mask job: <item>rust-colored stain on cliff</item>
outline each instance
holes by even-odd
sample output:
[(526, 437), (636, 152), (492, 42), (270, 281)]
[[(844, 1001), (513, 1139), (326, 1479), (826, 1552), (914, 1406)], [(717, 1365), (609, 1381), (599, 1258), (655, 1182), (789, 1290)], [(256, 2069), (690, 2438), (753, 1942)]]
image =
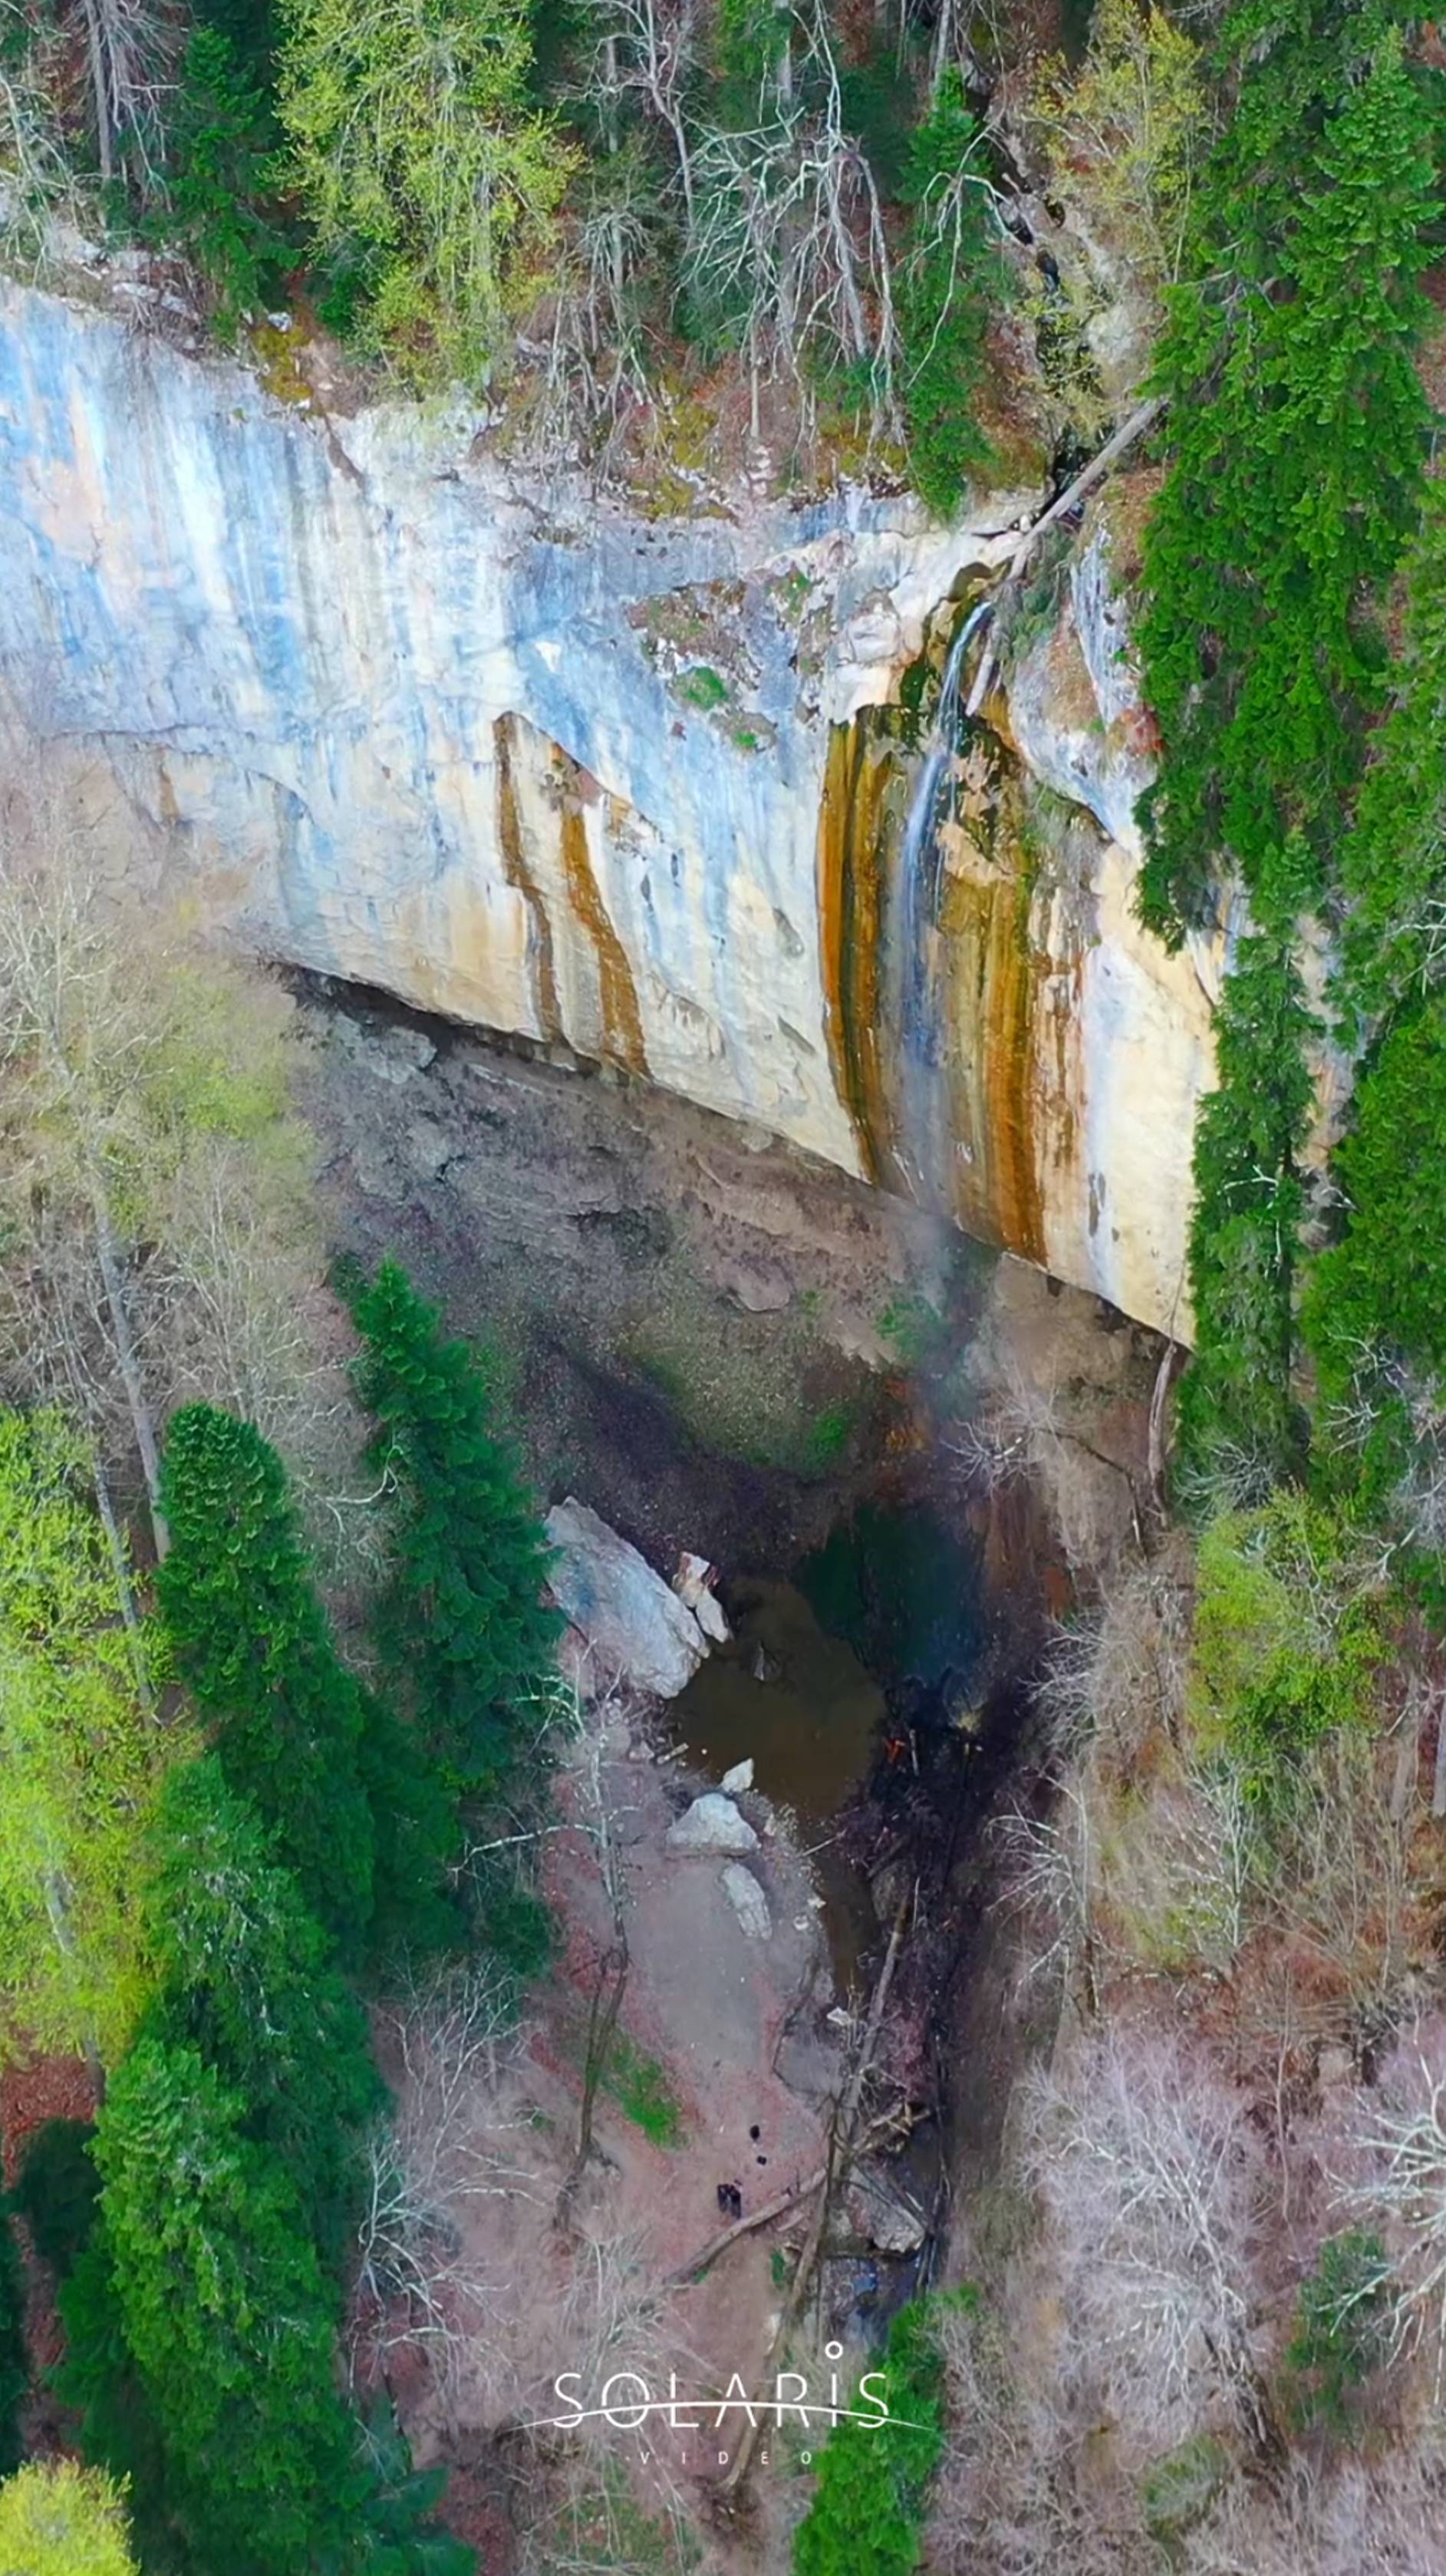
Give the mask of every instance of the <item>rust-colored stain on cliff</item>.
[(529, 915), (528, 959), (538, 1023), (548, 1041), (562, 1039), (564, 1032), (558, 992), (551, 925), (542, 891), (528, 864), (519, 810), (515, 772), (517, 718), (509, 713), (497, 719), (494, 728), (497, 786), (498, 839), (507, 882), (522, 894)]
[(831, 729), (819, 821), (818, 866), (822, 959), (828, 1045), (835, 1087), (851, 1118), (865, 1178), (880, 1179), (880, 1147), (889, 1134), (880, 1052), (879, 971), (880, 885), (884, 838), (880, 806), (888, 775), (888, 761), (877, 756), (867, 714)]
[(637, 994), (626, 953), (605, 907), (594, 872), (582, 802), (584, 778), (592, 792), (588, 802), (597, 800), (597, 784), (559, 749), (554, 750), (554, 764), (562, 789), (560, 804), (561, 858), (571, 907), (592, 946), (597, 967), (604, 1051), (610, 1059), (643, 1076), (649, 1072)]

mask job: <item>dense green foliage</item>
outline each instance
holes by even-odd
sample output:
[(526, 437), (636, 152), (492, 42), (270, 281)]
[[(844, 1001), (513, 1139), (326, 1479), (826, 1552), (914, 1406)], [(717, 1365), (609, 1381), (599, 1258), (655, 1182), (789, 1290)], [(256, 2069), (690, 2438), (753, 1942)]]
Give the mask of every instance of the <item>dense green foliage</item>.
[(570, 157), (551, 121), (535, 112), (529, 99), (530, 27), (525, 0), (287, 0), (279, 101), (294, 180), (313, 222), (320, 251), (359, 262), (365, 279), (366, 334), (423, 375), (442, 369), (482, 377), (497, 354), (503, 314), (548, 248), (553, 219), (571, 171)]
[(332, 2354), (339, 2300), (320, 2269), (297, 2190), (281, 2164), (247, 2136), (249, 2107), (191, 2048), (148, 2037), (139, 2041), (111, 2084), (98, 2124), (95, 2154), (104, 2185), (105, 2242), (124, 2340), (160, 2436), (170, 2508), (211, 2576), (274, 2576), (278, 2567), (304, 2568), (329, 2535), (343, 2540), (356, 2495), (353, 2432), (335, 2389)]
[[(411, 1720), (408, 1741), (397, 1746), (396, 1773), (415, 1799), (424, 1750), (436, 1784), (429, 1833), (455, 1850), (462, 1840), (461, 1810), (503, 1814), (518, 1823), (535, 1821), (550, 1765), (549, 1730), (556, 1711), (550, 1677), (560, 1620), (542, 1601), (549, 1554), (536, 1506), (522, 1483), (511, 1444), (500, 1429), (488, 1366), (463, 1341), (446, 1336), (437, 1311), (419, 1297), (396, 1262), (386, 1261), (370, 1285), (357, 1274), (343, 1277), (363, 1346), (356, 1373), (359, 1398), (379, 1426), (368, 1455), (386, 1485), (389, 1556), (377, 1621), (378, 1643), (393, 1692)], [(520, 1978), (537, 1973), (549, 1952), (550, 1923), (508, 1848), (474, 1859), (467, 1876), (479, 1933)], [(449, 1925), (438, 1915), (436, 1947), (448, 1938)]]
[(902, 194), (911, 210), (910, 245), (899, 287), (903, 390), (914, 479), (927, 504), (945, 516), (958, 507), (967, 475), (982, 463), (988, 450), (974, 415), (984, 371), (984, 341), (991, 303), (1000, 301), (1004, 276), (993, 244), (980, 132), (964, 104), (961, 75), (950, 69), (911, 141)]
[(172, 1550), (157, 1572), (157, 1592), (180, 1670), (199, 1708), (210, 1721), (228, 1779), (257, 1809), (274, 1834), (278, 1856), (296, 1875), (308, 1904), (349, 1953), (359, 1951), (370, 1920), (375, 1835), (361, 1769), (363, 1703), (359, 1686), (340, 1661), (315, 1587), (281, 1461), (253, 1426), (208, 1405), (182, 1407), (168, 1427), (162, 1494), (172, 1536)]
[(1225, 869), (1238, 870), (1261, 928), (1280, 936), (1326, 894), (1362, 764), (1365, 720), (1380, 703), (1385, 652), (1377, 608), (1419, 510), (1430, 410), (1412, 359), (1432, 309), (1417, 281), (1431, 256), (1426, 230), (1435, 212), (1432, 103), (1385, 8), (1319, 0), (1282, 12), (1276, 0), (1251, 0), (1230, 19), (1226, 42), (1241, 68), (1237, 108), (1202, 180), (1191, 281), (1176, 292), (1156, 375), (1170, 406), (1171, 469), (1145, 540), (1146, 613), (1138, 637), (1148, 697), (1164, 736), (1164, 760), (1147, 808), (1151, 847), (1142, 883), (1144, 917), (1168, 936), (1206, 917)]
[(847, 2419), (834, 2427), (819, 2457), (815, 2496), (793, 2539), (794, 2576), (910, 2576), (920, 2563), (923, 2517), (929, 2484), (944, 2452), (942, 2405), (943, 2366), (933, 2332), (930, 2303), (917, 2301), (899, 2312), (891, 2324), (882, 2360), (889, 2417), (877, 2425)]
[(169, 152), (171, 170), (165, 206), (152, 216), (146, 229), (156, 239), (182, 247), (206, 279), (213, 293), (213, 316), (218, 338), (232, 340), (242, 319), (261, 308), (276, 285), (290, 245), (269, 210), (277, 133), (265, 100), (243, 70), (227, 37), (213, 27), (197, 26), (189, 37), (170, 123)]
[(100, 2181), (89, 2149), (94, 2133), (91, 2122), (58, 2117), (43, 2123), (27, 2140), (20, 2171), (12, 2197), (15, 2208), (24, 2217), (38, 2256), (52, 2267), (59, 2281), (67, 2278), (88, 2241), (95, 2218)]
[(1181, 1386), (1177, 1410), (1182, 1452), (1193, 1470), (1238, 1499), (1261, 1499), (1275, 1478), (1300, 1461), (1304, 1432), (1291, 1384), (1303, 1191), (1297, 1158), (1308, 1129), (1314, 1094), (1305, 1048), (1314, 1030), (1290, 938), (1256, 933), (1240, 940), (1214, 1021), (1220, 1086), (1201, 1104), (1193, 1153), (1196, 1190), (1190, 1237), (1191, 1280), (1196, 1312), (1197, 1354)]
[(173, 2044), (193, 2044), (210, 2070), (246, 2101), (246, 2134), (266, 2149), (294, 2184), (311, 2232), (332, 2260), (338, 2261), (356, 2187), (353, 2159), (356, 2133), (378, 2108), (383, 2091), (370, 2056), (365, 2016), (330, 1958), (330, 1946), (290, 1872), (276, 1865), (256, 1810), (228, 1787), (219, 1760), (213, 1755), (179, 1769), (166, 1784), (154, 1830), (147, 1908), (162, 1992), (151, 2022)]
[[(1293, 1394), (1303, 1193), (1299, 1163), (1313, 1096), (1298, 946), (1302, 917), (1328, 910), (1367, 875), (1350, 831), (1372, 721), (1386, 695), (1385, 593), (1420, 513), (1431, 409), (1413, 361), (1431, 309), (1419, 283), (1438, 206), (1433, 98), (1386, 7), (1252, 0), (1228, 20), (1224, 49), (1238, 79), (1235, 111), (1204, 172), (1185, 285), (1175, 295), (1157, 377), (1169, 403), (1170, 470), (1147, 532), (1140, 646), (1147, 695), (1161, 726), (1164, 756), (1146, 807), (1149, 851), (1140, 889), (1145, 920), (1173, 941), (1212, 916), (1232, 875), (1244, 889), (1254, 933), (1240, 939), (1218, 1016), (1221, 1084), (1199, 1120), (1191, 1259), (1199, 1354), (1181, 1398), (1182, 1461), (1209, 1490), (1256, 1496), (1302, 1463), (1302, 1422)], [(1386, 1225), (1421, 1212), (1397, 1194)]]
[(1301, 2286), (1294, 2334), (1284, 2356), (1293, 2412), (1304, 2426), (1317, 2425), (1340, 2438), (1351, 2430), (1351, 2396), (1388, 2355), (1391, 2334), (1390, 2269), (1380, 2238), (1358, 2228), (1328, 2239), (1321, 2247), (1315, 2269)]
[(1406, 644), (1391, 712), (1379, 731), (1340, 869), (1350, 905), (1343, 929), (1341, 964), (1332, 995), (1347, 1037), (1365, 1042), (1347, 1132), (1332, 1165), (1341, 1205), (1335, 1240), (1315, 1264), (1304, 1308), (1304, 1327), (1318, 1373), (1324, 1446), (1379, 1501), (1410, 1468), (1421, 1414), (1429, 1425), (1446, 1367), (1446, 1312), (1433, 1255), (1446, 1219), (1446, 1015), (1441, 978), (1446, 912), (1446, 783), (1440, 748), (1446, 729), (1446, 486), (1433, 482), (1410, 564)]
[(1220, 1515), (1202, 1534), (1199, 1546), (1192, 1688), (1195, 1719), (1204, 1743), (1218, 1742), (1232, 1756), (1249, 1796), (1266, 1800), (1288, 1789), (1292, 1759), (1333, 1728), (1365, 1721), (1385, 1652), (1377, 1587), (1366, 1580), (1347, 1524), (1294, 1488), (1283, 1488), (1258, 1512)]
[(363, 1346), (357, 1369), (358, 1398), (380, 1426), (369, 1455), (389, 1487), (390, 1566), (378, 1628), (385, 1656), (425, 1744), (458, 1780), (489, 1793), (509, 1785), (518, 1768), (540, 1763), (548, 1706), (545, 1688), (562, 1622), (542, 1601), (550, 1556), (535, 1504), (521, 1482), (513, 1450), (496, 1426), (494, 1393), (486, 1367), (464, 1341), (446, 1336), (438, 1312), (420, 1298), (397, 1263), (385, 1260), (371, 1283), (351, 1282), (351, 1308)]
[(139, 1839), (164, 1760), (184, 1738), (166, 1739), (146, 1694), (147, 1644), (122, 1619), (122, 1579), (88, 1492), (86, 1447), (58, 1413), (0, 1413), (0, 1747), (6, 1789), (0, 1809), (0, 2043), (13, 2045), (18, 2033), (47, 2048), (86, 2048), (108, 2059), (124, 2044), (146, 1990), (148, 1971), (135, 1901)]

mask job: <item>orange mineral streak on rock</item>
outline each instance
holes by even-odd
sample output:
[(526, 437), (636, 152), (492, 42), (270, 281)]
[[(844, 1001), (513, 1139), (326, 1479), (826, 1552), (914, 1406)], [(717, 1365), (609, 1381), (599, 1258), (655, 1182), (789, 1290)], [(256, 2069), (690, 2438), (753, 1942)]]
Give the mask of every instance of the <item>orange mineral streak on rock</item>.
[(822, 958), (828, 1047), (836, 1089), (851, 1118), (864, 1177), (878, 1181), (889, 1132), (880, 1055), (878, 965), (880, 874), (882, 859), (881, 802), (889, 777), (888, 765), (875, 756), (871, 710), (852, 720), (831, 730), (819, 817), (818, 868)]
[(602, 1019), (602, 1054), (632, 1072), (645, 1076), (649, 1071), (638, 998), (626, 952), (605, 907), (594, 868), (580, 782), (586, 779), (593, 816), (601, 814), (596, 784), (559, 750), (554, 756), (562, 787), (560, 814), (562, 864), (573, 912), (589, 939), (596, 962)]
[(515, 777), (517, 718), (510, 713), (498, 719), (494, 729), (497, 771), (497, 817), (499, 846), (508, 883), (520, 891), (528, 908), (529, 928), (528, 954), (538, 1021), (544, 1035), (551, 1043), (563, 1036), (551, 926), (542, 890), (529, 866), (519, 812)]

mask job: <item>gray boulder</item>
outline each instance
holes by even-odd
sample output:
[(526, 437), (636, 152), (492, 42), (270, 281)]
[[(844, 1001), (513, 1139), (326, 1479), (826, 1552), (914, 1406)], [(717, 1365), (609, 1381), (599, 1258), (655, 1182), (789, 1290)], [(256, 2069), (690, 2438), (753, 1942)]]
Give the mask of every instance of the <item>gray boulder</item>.
[(766, 1940), (771, 1937), (772, 1925), (770, 1912), (764, 1890), (752, 1872), (738, 1863), (730, 1863), (721, 1871), (721, 1882), (738, 1919), (742, 1931), (749, 1940)]
[(730, 1799), (717, 1792), (709, 1792), (695, 1799), (689, 1809), (673, 1823), (666, 1835), (666, 1847), (673, 1852), (696, 1853), (739, 1853), (758, 1849), (758, 1836)]
[(546, 1534), (560, 1553), (549, 1580), (555, 1601), (590, 1649), (583, 1677), (590, 1697), (617, 1681), (666, 1699), (680, 1693), (709, 1649), (696, 1617), (642, 1555), (587, 1506), (570, 1497), (547, 1514)]

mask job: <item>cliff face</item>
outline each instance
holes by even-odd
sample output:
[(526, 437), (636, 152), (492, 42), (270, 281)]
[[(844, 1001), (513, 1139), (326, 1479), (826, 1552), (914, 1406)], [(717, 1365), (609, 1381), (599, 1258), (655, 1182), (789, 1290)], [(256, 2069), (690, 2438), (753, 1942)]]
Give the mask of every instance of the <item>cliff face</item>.
[[(955, 1212), (967, 1227), (1181, 1335), (1189, 1330), (1181, 1289), (1195, 1097), (1209, 1077), (1209, 959), (1169, 959), (1132, 921), (1133, 708), (1101, 547), (1076, 563), (1066, 608), (965, 743), (957, 795), (926, 882), (900, 882), (901, 851), (938, 658), (955, 610), (1005, 554), (1022, 498), (990, 498), (980, 528), (924, 529), (910, 504), (854, 501), (653, 519), (525, 482), (488, 455), (477, 417), (381, 409), (331, 424), (271, 398), (237, 367), (186, 358), (107, 315), (6, 285), (0, 289), (0, 665), (14, 737), (47, 745), (87, 786), (101, 864), (117, 863), (143, 815), (205, 897), (268, 954), (387, 988), (412, 1003), (609, 1061)], [(922, 685), (922, 716), (898, 704)]]

